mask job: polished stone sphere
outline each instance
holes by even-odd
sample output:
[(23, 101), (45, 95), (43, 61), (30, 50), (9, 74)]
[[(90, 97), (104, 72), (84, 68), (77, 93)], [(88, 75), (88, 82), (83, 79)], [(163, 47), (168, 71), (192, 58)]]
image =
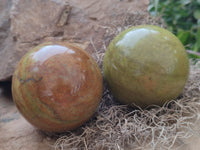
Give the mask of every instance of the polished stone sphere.
[(189, 63), (187, 55), (184, 47), (177, 37), (170, 32), (162, 28), (156, 26), (148, 25), (142, 25), (138, 26), (132, 27), (122, 32), (113, 39), (109, 45), (104, 58), (103, 67), (103, 73), (111, 91), (116, 98), (121, 102), (125, 104), (130, 104), (134, 103), (141, 107), (145, 107), (151, 105), (151, 104), (162, 105), (166, 102), (171, 100), (177, 98), (182, 91), (188, 78), (189, 70)]
[(77, 128), (87, 121), (95, 112), (100, 102), (102, 95), (102, 91), (103, 85), (101, 72), (96, 62), (90, 55), (80, 48), (68, 43), (50, 42), (38, 46), (23, 56), (15, 70), (12, 80), (12, 92), (14, 101), (21, 114), (33, 125), (41, 130), (49, 132), (63, 132)]

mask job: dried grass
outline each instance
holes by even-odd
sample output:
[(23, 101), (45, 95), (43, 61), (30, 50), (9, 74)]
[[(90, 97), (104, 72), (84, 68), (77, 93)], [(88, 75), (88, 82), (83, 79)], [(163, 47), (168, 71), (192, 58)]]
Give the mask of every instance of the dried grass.
[[(188, 82), (181, 96), (177, 100), (172, 100), (161, 107), (159, 106), (152, 106), (145, 109), (142, 109), (136, 106), (132, 106), (122, 105), (115, 101), (105, 83), (102, 101), (97, 111), (95, 114), (85, 125), (74, 131), (65, 133), (59, 136), (54, 146), (56, 150), (133, 150), (131, 149), (140, 150), (152, 150), (163, 149), (161, 150), (181, 149), (184, 144), (184, 140), (193, 136), (193, 135), (200, 136), (200, 131), (197, 127), (200, 122), (200, 62), (195, 65), (191, 65), (190, 70), (190, 74)], [(127, 26), (112, 28), (110, 32), (110, 27), (102, 26), (109, 30), (105, 36), (104, 42), (102, 42), (102, 47), (97, 49), (92, 39), (90, 41), (95, 51), (95, 55), (94, 56), (101, 67), (106, 45), (105, 41), (107, 42), (113, 38), (113, 36), (129, 26), (125, 20)]]

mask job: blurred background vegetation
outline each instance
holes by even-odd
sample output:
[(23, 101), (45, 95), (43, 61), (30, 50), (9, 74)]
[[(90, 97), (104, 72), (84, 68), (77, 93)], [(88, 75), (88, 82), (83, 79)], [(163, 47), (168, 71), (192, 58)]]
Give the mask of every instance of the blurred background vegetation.
[(200, 58), (200, 6), (200, 0), (150, 0), (149, 7), (148, 5), (148, 10), (152, 16), (159, 17), (161, 17), (164, 21), (167, 26), (168, 30), (169, 30), (177, 36), (183, 44), (188, 51), (190, 59), (191, 58)]

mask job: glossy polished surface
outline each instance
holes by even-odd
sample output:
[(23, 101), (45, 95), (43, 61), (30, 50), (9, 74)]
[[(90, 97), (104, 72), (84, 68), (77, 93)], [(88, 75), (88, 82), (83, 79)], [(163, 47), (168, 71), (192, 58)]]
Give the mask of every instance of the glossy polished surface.
[(111, 90), (114, 95), (117, 99), (123, 103), (127, 104), (134, 103), (142, 107), (149, 106), (147, 105), (154, 104), (161, 105), (170, 100), (176, 98), (180, 94), (184, 87), (188, 77), (189, 69), (189, 62), (184, 48), (182, 44), (173, 34), (166, 30), (159, 27), (148, 25), (143, 25), (130, 28), (124, 31), (117, 36), (110, 44), (106, 52), (104, 59), (103, 69), (105, 78), (108, 83)]
[(19, 63), (14, 73), (12, 81), (12, 88), (13, 98), (17, 107), (23, 116), (32, 124), (39, 129), (50, 132), (62, 132), (74, 129), (81, 125), (91, 117), (96, 110), (101, 100), (103, 83), (102, 82), (102, 76), (99, 67), (90, 55), (78, 47), (67, 43), (47, 43), (38, 46), (24, 56)]

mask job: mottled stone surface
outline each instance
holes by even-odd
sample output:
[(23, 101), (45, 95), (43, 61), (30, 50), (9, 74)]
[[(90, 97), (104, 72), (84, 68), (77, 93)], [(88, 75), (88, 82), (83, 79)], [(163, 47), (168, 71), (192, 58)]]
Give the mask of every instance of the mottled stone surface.
[(110, 44), (105, 54), (103, 65), (104, 76), (114, 96), (121, 102), (125, 104), (130, 104), (134, 103), (141, 107), (146, 107), (150, 105), (162, 105), (168, 101), (175, 99), (180, 95), (187, 81), (189, 73), (189, 61), (184, 47), (177, 37), (170, 32), (162, 28), (156, 26), (148, 25), (142, 25), (130, 28), (118, 34)]
[[(146, 12), (148, 0), (144, 0), (140, 1), (136, 0), (122, 0), (124, 1), (116, 0), (111, 0), (103, 1), (95, 0), (91, 1), (69, 0), (13, 0), (2, 0), (0, 3), (0, 19), (3, 18), (3, 22), (0, 22), (0, 38), (1, 36), (0, 45), (0, 81), (5, 80), (9, 80), (13, 73), (15, 67), (18, 62), (25, 53), (37, 45), (45, 41), (69, 41), (83, 46), (88, 52), (93, 53), (94, 49), (91, 43), (91, 39), (98, 50), (102, 47), (103, 41), (107, 42), (105, 35), (109, 27), (110, 29), (124, 24), (124, 19), (129, 13), (130, 17), (133, 13)], [(144, 21), (140, 20), (134, 20), (133, 22), (141, 23)]]
[(54, 43), (46, 43), (36, 47), (25, 55), (20, 61), (13, 75), (12, 82), (12, 90), (13, 98), (18, 109), (29, 122), (41, 130), (51, 132), (63, 132), (77, 128), (87, 121), (96, 111), (101, 100), (103, 87), (103, 81), (100, 69), (94, 59), (90, 55), (80, 48), (68, 43), (52, 42)]
[(10, 97), (11, 88), (10, 90), (11, 83), (1, 83), (0, 86), (0, 135), (1, 133), (0, 140), (0, 149), (3, 150), (14, 150), (12, 149), (19, 150), (28, 150), (26, 149), (32, 150), (36, 150), (40, 149), (47, 150), (51, 150), (55, 149), (50, 145), (53, 145), (55, 141), (54, 139), (51, 139), (47, 137), (42, 133), (38, 131), (23, 118), (19, 113), (15, 105), (12, 100), (11, 95)]

